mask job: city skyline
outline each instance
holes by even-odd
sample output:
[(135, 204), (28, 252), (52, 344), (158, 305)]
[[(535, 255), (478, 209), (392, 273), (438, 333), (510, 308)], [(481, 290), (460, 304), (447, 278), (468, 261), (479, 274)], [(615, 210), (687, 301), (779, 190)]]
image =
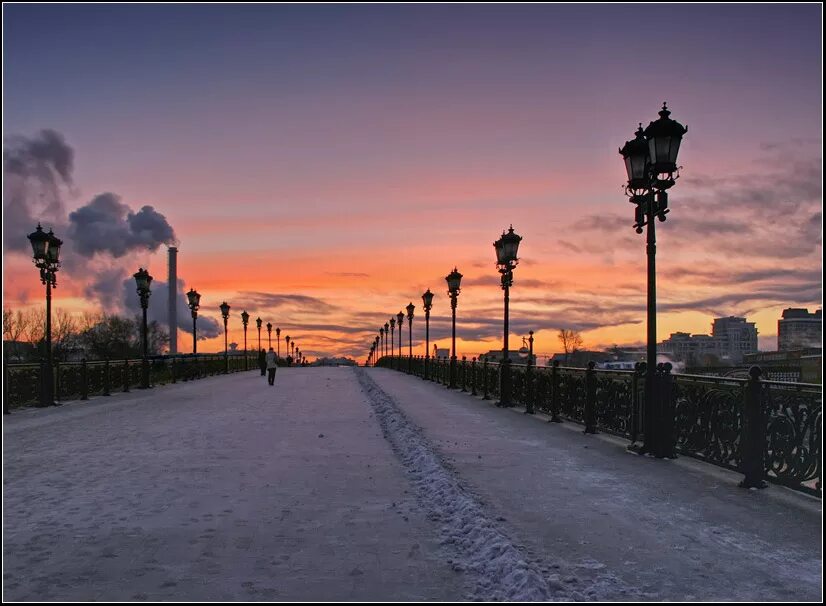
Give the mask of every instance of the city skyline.
[[(24, 238), (38, 219), (67, 240), (54, 305), (69, 310), (137, 311), (132, 272), (146, 266), (156, 279), (149, 308), (165, 316), (166, 252), (165, 243), (178, 245), (181, 293), (194, 286), (202, 295), (202, 316), (218, 322), (221, 301), (232, 304), (229, 340), (243, 344), (240, 311), (282, 327), (311, 356), (346, 354), (361, 360), (380, 325), (411, 301), (416, 305), (414, 340), (423, 341), (421, 295), (428, 287), (436, 294), (431, 320), (431, 344), (447, 346), (450, 313), (444, 277), (456, 265), (464, 275), (457, 317), (458, 354), (481, 353), (500, 346), (502, 308), (492, 243), (511, 223), (524, 238), (511, 297), (512, 339), (535, 330), (537, 354), (558, 352), (557, 329), (580, 329), (588, 349), (645, 341), (645, 242), (632, 231), (633, 213), (620, 187), (626, 178), (617, 149), (667, 101), (674, 117), (689, 127), (681, 152), (682, 175), (670, 201), (673, 212), (659, 234), (659, 342), (674, 332), (706, 333), (712, 316), (746, 316), (757, 324), (761, 349), (775, 349), (778, 317), (788, 307), (821, 307), (821, 185), (820, 8), (813, 5), (651, 6), (652, 31), (635, 41), (637, 6), (242, 6), (4, 6), (5, 82), (4, 303), (12, 309), (42, 305), (42, 292)], [(33, 170), (10, 172), (8, 160), (39, 153), (48, 143), (64, 163), (45, 184)], [(85, 238), (101, 213), (117, 227), (130, 226), (128, 211), (153, 224), (153, 230), (115, 231), (119, 243)], [(199, 351), (223, 350), (222, 335), (198, 344)], [(180, 335), (178, 351), (191, 350), (191, 336)]]

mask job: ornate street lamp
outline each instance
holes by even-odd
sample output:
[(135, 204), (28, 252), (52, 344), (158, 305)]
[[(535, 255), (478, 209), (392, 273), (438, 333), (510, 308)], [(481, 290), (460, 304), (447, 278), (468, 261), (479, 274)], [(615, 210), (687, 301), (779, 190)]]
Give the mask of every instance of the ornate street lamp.
[(142, 362), (141, 385), (141, 389), (148, 389), (150, 385), (148, 354), (148, 334), (147, 315), (149, 298), (151, 294), (150, 286), (153, 279), (147, 270), (140, 268), (133, 276), (136, 282), (142, 313), (141, 338), (142, 346)]
[(261, 331), (263, 323), (263, 321), (259, 316), (256, 320), (256, 323), (258, 335), (258, 343), (257, 354), (260, 355), (261, 349)]
[(290, 338), (289, 336), (285, 336), (285, 345), (286, 351), (285, 355), (289, 357), (290, 353)]
[(56, 237), (52, 231), (44, 233), (40, 224), (38, 223), (36, 230), (28, 235), (33, 251), (33, 262), (40, 271), (41, 283), (46, 286), (46, 306), (45, 363), (43, 373), (41, 377), (42, 386), (40, 392), (39, 407), (58, 405), (54, 398), (54, 385), (53, 358), (51, 336), (51, 290), (56, 287), (56, 274), (60, 267), (59, 254), (62, 241)]
[(452, 320), (452, 353), (450, 361), (450, 379), (449, 384), (450, 388), (456, 388), (456, 314), (457, 302), (461, 284), (462, 275), (454, 266), (454, 270), (445, 277), (448, 287), (448, 294), (451, 300)]
[(389, 331), (390, 327), (389, 323), (387, 321), (384, 325), (384, 355), (387, 356), (389, 347), (388, 346), (388, 342), (390, 335)]
[(399, 345), (398, 352), (399, 350), (399, 355), (397, 363), (397, 370), (401, 370), (402, 356), (402, 337), (403, 331), (402, 331), (404, 316), (404, 314), (401, 310), (397, 315), (397, 321), (399, 341)]
[(291, 352), (291, 357), (294, 364), (295, 361), (295, 351), (296, 345), (294, 340), (292, 340), (290, 344)]
[(411, 301), (406, 308), (408, 321), (409, 337), (409, 345), (408, 368), (408, 373), (412, 373), (412, 326), (415, 307)]
[(191, 311), (191, 315), (193, 322), (193, 355), (197, 354), (197, 322), (198, 312), (200, 305), (200, 300), (201, 296), (198, 292), (191, 288), (187, 293), (188, 305)]
[(395, 355), (395, 326), (396, 322), (395, 317), (391, 316), (389, 322), (391, 331), (390, 340), (390, 358), (391, 368), (393, 367), (393, 363)]
[(221, 313), (223, 318), (225, 331), (225, 365), (224, 374), (228, 373), (228, 342), (227, 344), (228, 336), (228, 322), (230, 310), (230, 305), (224, 301), (220, 306)]
[(245, 366), (245, 370), (249, 370), (248, 363), (249, 362), (247, 352), (247, 328), (249, 320), (249, 314), (244, 310), (241, 315), (244, 332), (244, 350)]
[(655, 371), (657, 364), (656, 293), (656, 247), (655, 218), (664, 223), (668, 211), (668, 190), (673, 186), (678, 176), (677, 158), (682, 138), (687, 131), (686, 127), (671, 119), (667, 106), (664, 102), (658, 118), (643, 130), (641, 123), (635, 134), (635, 138), (626, 142), (619, 152), (623, 157), (627, 173), (626, 194), (635, 206), (635, 231), (640, 234), (646, 226), (647, 278), (647, 358), (645, 382), (644, 417), (644, 442), (638, 452), (654, 454), (659, 457), (674, 456), (674, 446), (663, 431), (663, 403), (656, 398)]
[(272, 323), (268, 322), (266, 326), (268, 334), (268, 350), (271, 349), (271, 341), (272, 327)]
[(280, 335), (281, 331), (280, 328), (276, 328), (277, 342), (277, 359), (281, 360), (280, 359)]
[(507, 233), (503, 232), (502, 236), (494, 244), (497, 261), (497, 268), (501, 275), (501, 286), (504, 292), (504, 321), (503, 358), (500, 367), (500, 400), (496, 405), (503, 407), (511, 406), (511, 371), (508, 344), (509, 328), (509, 292), (513, 282), (513, 271), (518, 263), (518, 248), (522, 238), (516, 234), (511, 226)]
[(375, 354), (373, 362), (374, 366), (375, 366), (378, 361), (378, 359), (380, 356), (380, 351), (379, 347), (380, 339), (377, 335), (374, 339), (374, 346)]
[(426, 326), (426, 347), (425, 366), (424, 370), (425, 380), (429, 379), (429, 362), (430, 358), (429, 353), (429, 324), (430, 312), (432, 308), (432, 303), (434, 294), (429, 289), (422, 295), (423, 307), (425, 312)]

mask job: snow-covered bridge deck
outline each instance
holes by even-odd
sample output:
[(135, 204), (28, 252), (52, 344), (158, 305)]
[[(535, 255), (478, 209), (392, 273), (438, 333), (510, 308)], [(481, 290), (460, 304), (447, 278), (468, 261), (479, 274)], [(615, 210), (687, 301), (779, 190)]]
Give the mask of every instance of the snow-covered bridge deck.
[(821, 592), (820, 501), (774, 486), (760, 492), (738, 489), (738, 475), (691, 460), (659, 461), (624, 453), (624, 443), (607, 436), (583, 436), (577, 426), (549, 424), (393, 371), (378, 369), (280, 369), (274, 389), (255, 373), (244, 373), (71, 404), (57, 409), (20, 411), (4, 419), (4, 546), (3, 597), (7, 600), (416, 600), (489, 599), (816, 600)]

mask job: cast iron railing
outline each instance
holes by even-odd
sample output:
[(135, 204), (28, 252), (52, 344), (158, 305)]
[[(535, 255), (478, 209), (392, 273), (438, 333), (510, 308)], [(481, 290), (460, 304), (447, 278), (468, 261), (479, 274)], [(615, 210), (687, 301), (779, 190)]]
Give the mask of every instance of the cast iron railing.
[[(820, 496), (821, 492), (822, 385), (760, 380), (760, 369), (753, 368), (751, 379), (673, 374), (661, 364), (655, 371), (655, 381), (662, 406), (664, 440), (678, 453), (730, 469), (743, 471), (749, 479), (749, 469), (758, 466), (751, 479), (762, 477), (772, 482)], [(564, 419), (585, 425), (586, 432), (604, 431), (637, 442), (644, 434), (644, 397), (645, 367), (639, 364), (635, 371), (595, 369), (592, 364), (586, 369), (557, 366), (541, 367), (512, 364), (513, 401), (526, 407), (527, 411), (541, 410), (557, 421)], [(494, 362), (457, 359), (457, 388), (486, 399), (496, 399), (499, 394), (499, 365)], [(377, 366), (396, 369), (424, 378), (427, 364), (429, 380), (449, 386), (450, 362), (449, 358), (437, 358), (386, 356), (377, 361)], [(757, 436), (758, 444), (752, 449), (748, 435)]]
[[(53, 376), (55, 400), (59, 402), (67, 400), (84, 399), (94, 395), (106, 396), (119, 392), (128, 392), (141, 386), (142, 359), (122, 359), (87, 362), (55, 363)], [(153, 358), (148, 361), (149, 367), (150, 385), (158, 385), (193, 380), (224, 373), (225, 356), (218, 355), (189, 355)], [(38, 404), (42, 386), (41, 382), (46, 375), (44, 364), (3, 364), (4, 406), (6, 410)], [(245, 370), (245, 358), (242, 354), (226, 357), (226, 365), (229, 372), (239, 372)], [(250, 370), (259, 369), (256, 356), (247, 356)]]

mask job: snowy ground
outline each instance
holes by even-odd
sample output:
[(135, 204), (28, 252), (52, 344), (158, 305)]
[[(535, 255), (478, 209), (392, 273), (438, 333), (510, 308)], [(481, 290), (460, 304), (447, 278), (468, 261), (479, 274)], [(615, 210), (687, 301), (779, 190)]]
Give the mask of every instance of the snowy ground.
[(243, 373), (66, 405), (57, 409), (21, 411), (4, 418), (4, 600), (408, 600), (504, 599), (707, 600), (816, 600), (821, 592), (820, 502), (775, 486), (760, 492), (737, 489), (738, 475), (685, 459), (669, 462), (625, 454), (623, 442), (604, 436), (583, 436), (575, 425), (553, 425), (408, 376), (382, 369), (280, 369), (273, 389), (256, 373)]

